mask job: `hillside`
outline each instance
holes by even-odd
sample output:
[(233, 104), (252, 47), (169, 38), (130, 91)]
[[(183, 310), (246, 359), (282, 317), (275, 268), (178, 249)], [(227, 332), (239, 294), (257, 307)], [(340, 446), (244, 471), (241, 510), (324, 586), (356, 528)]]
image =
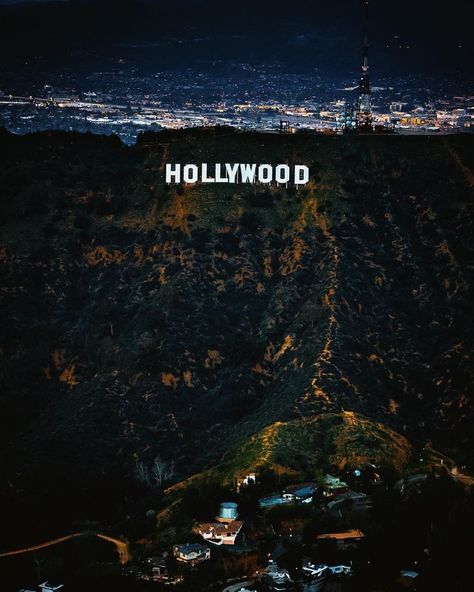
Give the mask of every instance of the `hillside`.
[[(473, 137), (337, 137), (249, 134), (220, 129), (146, 134), (131, 148), (114, 138), (56, 132), (17, 137), (1, 132), (2, 166), (0, 172), (1, 373), (2, 521), (6, 527), (0, 545), (7, 548), (23, 535), (34, 515), (37, 530), (58, 528), (74, 520), (99, 517), (113, 521), (114, 508), (128, 491), (138, 462), (149, 463), (157, 456), (175, 463), (174, 482), (217, 467), (230, 480), (234, 472), (258, 465), (305, 475), (328, 465), (356, 465), (372, 458), (402, 471), (415, 447), (430, 441), (465, 463), (472, 463), (473, 293)], [(164, 186), (164, 162), (284, 162), (308, 164), (312, 175), (309, 185), (298, 190), (237, 185)], [(60, 513), (56, 502), (71, 500)]]

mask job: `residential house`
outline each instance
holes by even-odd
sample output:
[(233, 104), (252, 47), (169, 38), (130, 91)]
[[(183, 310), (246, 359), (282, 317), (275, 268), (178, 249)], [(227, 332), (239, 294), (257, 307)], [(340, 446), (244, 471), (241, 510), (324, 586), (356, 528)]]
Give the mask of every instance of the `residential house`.
[(234, 545), (237, 537), (243, 526), (243, 522), (239, 521), (234, 521), (227, 523), (202, 523), (197, 525), (193, 530), (205, 539), (204, 540), (217, 545)]
[(146, 567), (150, 570), (151, 574), (151, 579), (154, 581), (165, 581), (169, 579), (169, 575), (167, 563), (165, 556), (153, 556), (146, 558), (145, 563)]
[(65, 586), (62, 584), (54, 584), (46, 581), (45, 583), (39, 585), (41, 592), (56, 592), (61, 589)]
[(325, 476), (323, 483), (323, 495), (326, 497), (330, 497), (347, 492), (349, 489), (348, 485), (338, 477), (333, 476), (329, 474)]
[(256, 470), (248, 470), (250, 471), (243, 472), (235, 476), (235, 483), (237, 492), (240, 492), (241, 488), (247, 487), (251, 485), (255, 485), (257, 481), (257, 474)]
[(346, 531), (342, 532), (329, 533), (323, 534), (317, 536), (318, 541), (326, 541), (331, 540), (336, 542), (338, 548), (341, 550), (356, 546), (357, 544), (365, 538), (365, 536), (363, 532), (357, 529), (351, 529)]
[(290, 503), (293, 501), (288, 498), (286, 498), (278, 494), (263, 498), (260, 498), (258, 502), (261, 509), (270, 508), (279, 505)]
[(416, 592), (419, 574), (419, 573), (415, 571), (409, 570), (404, 570), (400, 572), (400, 576), (396, 581), (399, 586), (402, 590), (411, 590), (412, 592)]
[(344, 502), (349, 502), (355, 507), (362, 509), (369, 509), (372, 505), (372, 500), (366, 494), (361, 492), (356, 492), (350, 490), (344, 493), (336, 495), (327, 505), (328, 509), (331, 509), (336, 506)]
[(188, 543), (184, 544), (173, 545), (173, 556), (179, 561), (193, 565), (206, 561), (210, 559), (210, 548), (204, 545), (197, 543)]
[(314, 564), (308, 560), (304, 560), (302, 566), (301, 580), (302, 592), (319, 592), (323, 590), (328, 572), (328, 566), (324, 564)]
[(307, 483), (302, 483), (293, 485), (286, 488), (283, 492), (282, 497), (291, 501), (295, 501), (301, 503), (310, 503), (312, 499), (318, 488), (318, 484), (311, 482)]
[(271, 592), (288, 592), (294, 590), (294, 583), (287, 570), (279, 568), (277, 564), (272, 561), (270, 561), (264, 573), (264, 579), (268, 589)]
[(351, 566), (346, 566), (341, 564), (339, 565), (333, 566), (329, 566), (328, 568), (331, 572), (334, 575), (338, 576), (349, 575), (353, 572)]

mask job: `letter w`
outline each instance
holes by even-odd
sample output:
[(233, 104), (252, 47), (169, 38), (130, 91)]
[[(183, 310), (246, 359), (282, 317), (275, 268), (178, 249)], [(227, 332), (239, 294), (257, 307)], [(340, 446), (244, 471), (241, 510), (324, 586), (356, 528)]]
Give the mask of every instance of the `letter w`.
[(240, 164), (241, 179), (242, 183), (253, 183), (254, 181), (256, 169), (256, 164)]

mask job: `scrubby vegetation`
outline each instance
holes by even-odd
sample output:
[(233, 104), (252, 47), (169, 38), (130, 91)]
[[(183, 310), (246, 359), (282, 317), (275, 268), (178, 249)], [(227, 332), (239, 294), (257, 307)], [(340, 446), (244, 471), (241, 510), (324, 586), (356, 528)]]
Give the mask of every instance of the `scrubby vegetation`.
[[(472, 326), (472, 178), (465, 172), (472, 168), (472, 137), (334, 137), (243, 134), (223, 129), (142, 135), (136, 146), (126, 147), (116, 138), (53, 132), (18, 138), (2, 132), (0, 273), (2, 278), (0, 336), (2, 480), (0, 484), (3, 549), (62, 532), (76, 522), (95, 520), (108, 529), (137, 541), (156, 527), (156, 513), (163, 512), (196, 480), (207, 479), (228, 487), (237, 471), (254, 466), (306, 479), (333, 465), (343, 468), (373, 459), (400, 472), (410, 460), (412, 447), (431, 439), (462, 462), (472, 463)], [(250, 186), (164, 186), (164, 162), (303, 162), (311, 167), (310, 183), (302, 189)], [(156, 489), (137, 479), (137, 466), (151, 467), (157, 456), (174, 470)]]

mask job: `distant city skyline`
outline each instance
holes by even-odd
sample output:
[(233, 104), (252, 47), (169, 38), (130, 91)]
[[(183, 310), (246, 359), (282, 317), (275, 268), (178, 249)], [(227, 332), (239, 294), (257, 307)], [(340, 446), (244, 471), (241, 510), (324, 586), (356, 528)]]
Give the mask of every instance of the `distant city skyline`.
[[(242, 129), (299, 131), (308, 130), (338, 133), (364, 120), (366, 125), (392, 129), (405, 133), (448, 133), (474, 130), (472, 39), (470, 28), (473, 6), (464, 0), (453, 0), (441, 15), (428, 1), (387, 3), (369, 1), (369, 36), (370, 90), (357, 99), (362, 87), (369, 89), (368, 77), (361, 88), (362, 47), (364, 36), (364, 0), (338, 0), (325, 4), (296, 0), (290, 6), (281, 0), (254, 2), (245, 0), (232, 7), (216, 0), (81, 0), (8, 4), (0, 0), (0, 49), (5, 57), (0, 66), (0, 124), (17, 134), (46, 129), (62, 129), (119, 135), (126, 143), (133, 143), (140, 131), (227, 124)], [(353, 112), (367, 112), (362, 119)]]

